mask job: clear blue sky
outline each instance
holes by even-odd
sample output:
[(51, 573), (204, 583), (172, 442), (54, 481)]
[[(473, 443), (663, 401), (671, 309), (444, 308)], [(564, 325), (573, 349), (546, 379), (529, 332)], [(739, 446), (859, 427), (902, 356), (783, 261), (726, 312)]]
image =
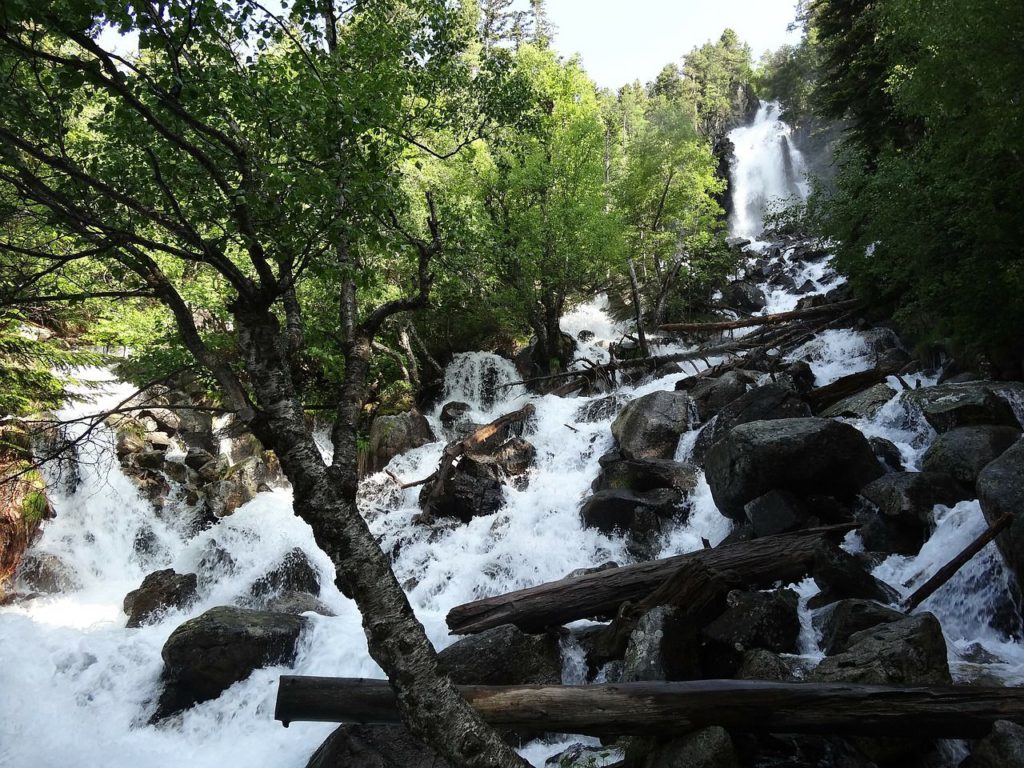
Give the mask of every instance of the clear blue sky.
[(645, 82), (653, 79), (665, 64), (680, 61), (682, 56), (694, 47), (718, 38), (724, 28), (731, 27), (751, 46), (756, 61), (764, 51), (799, 40), (799, 32), (787, 32), (787, 27), (794, 17), (796, 0), (547, 0), (548, 13), (556, 28), (555, 48), (564, 55), (580, 53), (586, 70), (599, 86), (615, 88), (634, 80)]

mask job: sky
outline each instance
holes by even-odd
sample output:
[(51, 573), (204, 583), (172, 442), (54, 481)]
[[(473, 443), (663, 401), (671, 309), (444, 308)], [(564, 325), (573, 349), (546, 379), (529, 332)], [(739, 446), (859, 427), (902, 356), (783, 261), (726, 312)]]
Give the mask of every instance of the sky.
[(666, 63), (680, 62), (682, 55), (710, 40), (717, 40), (724, 28), (731, 27), (751, 46), (755, 61), (767, 50), (776, 48), (785, 43), (797, 43), (800, 32), (787, 32), (787, 27), (794, 18), (796, 0), (547, 0), (548, 14), (557, 29), (553, 47), (565, 56), (580, 53), (585, 69), (600, 87), (616, 88), (635, 79), (645, 83), (653, 79)]

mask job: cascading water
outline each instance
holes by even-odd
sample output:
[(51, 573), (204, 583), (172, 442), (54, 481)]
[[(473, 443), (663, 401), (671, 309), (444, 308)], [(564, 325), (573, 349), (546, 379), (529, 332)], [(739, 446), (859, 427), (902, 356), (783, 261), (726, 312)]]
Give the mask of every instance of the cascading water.
[(762, 102), (751, 125), (733, 129), (728, 135), (734, 147), (735, 158), (730, 171), (730, 186), (733, 206), (730, 221), (731, 235), (756, 240), (763, 228), (763, 218), (767, 205), (775, 201), (794, 197), (802, 200), (808, 195), (803, 157), (792, 141), (790, 127), (779, 118), (780, 106), (774, 102)]
[[(266, 491), (198, 535), (179, 521), (188, 504), (174, 497), (157, 513), (120, 471), (109, 430), (99, 429), (85, 452), (79, 487), (71, 493), (50, 489), (56, 516), (33, 549), (59, 556), (74, 574), (75, 585), (59, 594), (26, 599), (0, 610), (0, 766), (48, 768), (76, 764), (130, 768), (166, 766), (300, 768), (334, 726), (298, 722), (286, 730), (271, 718), (280, 673), (378, 678), (382, 674), (369, 656), (355, 606), (334, 588), (329, 558), (316, 547), (310, 529), (292, 513), (289, 490)], [(445, 400), (467, 401), (473, 421), (485, 421), (532, 401), (537, 411), (528, 435), (538, 454), (525, 486), (505, 486), (502, 509), (459, 525), (430, 527), (412, 522), (419, 511), (418, 488), (403, 489), (382, 472), (364, 479), (360, 492), (361, 510), (382, 547), (393, 557), (394, 568), (431, 640), (440, 648), (451, 643), (444, 616), (456, 604), (557, 579), (578, 568), (632, 560), (624, 539), (583, 527), (578, 510), (599, 470), (598, 458), (613, 447), (611, 412), (594, 420), (581, 420), (579, 410), (597, 397), (534, 396), (507, 385), (519, 378), (510, 362), (492, 355), (475, 353), (458, 356), (446, 372)], [(320, 599), (335, 616), (307, 615), (309, 625), (293, 666), (262, 668), (215, 699), (198, 705), (158, 727), (146, 724), (158, 693), (161, 647), (176, 626), (216, 605), (243, 604), (253, 584), (298, 546), (322, 578)], [(992, 627), (986, 617), (1012, 603), (1002, 562), (992, 545), (923, 605), (943, 622), (956, 675), (977, 644), (1001, 660), (987, 669), (1014, 683), (1024, 680), (1024, 656), (1020, 644)], [(935, 532), (917, 557), (888, 557), (874, 572), (904, 593), (943, 564), (984, 525), (977, 502), (969, 500), (951, 509), (937, 508)], [(764, 104), (753, 127), (740, 130), (774, 139), (736, 143), (739, 165), (777, 171), (743, 171), (745, 180), (734, 188), (746, 231), (756, 231), (761, 211), (750, 206), (789, 188), (779, 155), (781, 125)], [(199, 602), (138, 629), (126, 629), (120, 602), (145, 574), (162, 567), (199, 574)], [(808, 361), (819, 385), (872, 365), (871, 339), (861, 331), (824, 331), (792, 354)], [(690, 516), (663, 531), (656, 554), (665, 557), (720, 542), (732, 526), (717, 510), (702, 472), (688, 504)], [(936, 435), (900, 392), (871, 418), (849, 422), (866, 434), (891, 439), (911, 469)], [(600, 299), (573, 311), (562, 326), (575, 337), (587, 329), (577, 354), (600, 363), (607, 358), (607, 346), (622, 335)], [(402, 480), (419, 480), (434, 471), (445, 443), (438, 440), (394, 458), (387, 469)], [(785, 252), (785, 269), (799, 283), (810, 279), (812, 295), (838, 284), (826, 258), (811, 264), (791, 260)], [(619, 387), (622, 401), (672, 387), (692, 370)], [(582, 682), (580, 649), (569, 643), (563, 647), (565, 682)], [(537, 766), (567, 742), (547, 740), (526, 745), (522, 753)], [(807, 608), (803, 608), (801, 650), (810, 660), (821, 656)], [(70, 406), (62, 415), (72, 417), (124, 398), (126, 386), (116, 385), (95, 404)], [(792, 308), (799, 296), (764, 283), (771, 312)], [(676, 458), (688, 459), (698, 434), (695, 429), (681, 438)], [(803, 604), (818, 588), (809, 579), (797, 586)], [(427, 416), (440, 437), (440, 404)], [(917, 375), (906, 382), (929, 387), (935, 379)]]

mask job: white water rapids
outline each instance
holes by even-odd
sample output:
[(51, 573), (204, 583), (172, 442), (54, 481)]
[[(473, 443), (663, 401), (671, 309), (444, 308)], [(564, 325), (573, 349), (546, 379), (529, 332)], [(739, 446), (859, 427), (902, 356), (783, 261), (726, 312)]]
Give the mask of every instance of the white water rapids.
[[(51, 492), (57, 518), (47, 523), (35, 550), (57, 554), (77, 572), (78, 588), (0, 608), (0, 766), (15, 768), (64, 768), (69, 765), (135, 768), (248, 766), (252, 768), (301, 768), (334, 725), (296, 723), (286, 730), (271, 717), (279, 674), (373, 677), (382, 674), (369, 657), (355, 606), (333, 588), (330, 560), (316, 547), (309, 528), (292, 514), (288, 490), (265, 492), (193, 538), (174, 520), (181, 503), (170, 502), (159, 515), (121, 472), (111, 447), (112, 434), (101, 431), (85, 454), (80, 487), (71, 495)], [(485, 422), (530, 400), (536, 407), (536, 428), (527, 438), (537, 447), (537, 460), (525, 489), (506, 487), (504, 507), (493, 515), (462, 524), (429, 528), (412, 524), (419, 488), (400, 490), (383, 472), (369, 477), (362, 484), (362, 511), (383, 549), (394, 557), (394, 568), (432, 641), (439, 647), (452, 643), (443, 619), (451, 606), (560, 578), (576, 568), (631, 560), (622, 539), (583, 528), (578, 510), (599, 470), (598, 458), (613, 447), (609, 420), (580, 424), (574, 413), (591, 398), (538, 397), (500, 386), (516, 379), (509, 361), (479, 352), (459, 356), (448, 369), (446, 398), (470, 402), (472, 421)], [(294, 666), (261, 669), (220, 696), (159, 727), (147, 725), (162, 665), (159, 651), (174, 627), (212, 607), (236, 602), (295, 546), (303, 548), (319, 571), (323, 588), (320, 598), (337, 616), (312, 615)], [(1024, 649), (987, 625), (992, 606), (1004, 598), (1006, 571), (992, 544), (922, 607), (941, 618), (955, 672), (966, 669), (960, 655), (976, 642), (1002, 660), (988, 671), (1013, 682), (1024, 681)], [(906, 594), (904, 583), (934, 572), (985, 525), (976, 501), (938, 510), (938, 529), (917, 557), (889, 557), (875, 573)], [(158, 623), (137, 629), (126, 629), (121, 600), (152, 570), (167, 568), (200, 574), (200, 601), (185, 611), (171, 611)], [(869, 347), (855, 331), (827, 331), (802, 350), (821, 384), (873, 364)], [(936, 435), (897, 395), (871, 420), (852, 422), (867, 435), (885, 436), (897, 445), (910, 469)], [(663, 535), (661, 557), (698, 549), (703, 536), (715, 544), (728, 533), (731, 524), (718, 513), (703, 479), (694, 494), (690, 520)], [(623, 330), (609, 320), (600, 299), (573, 310), (562, 322), (567, 333), (592, 330), (597, 336), (581, 346), (580, 353), (598, 361)], [(435, 469), (444, 443), (438, 440), (392, 460), (389, 469), (404, 480), (419, 480)], [(627, 399), (672, 387), (685, 373), (620, 388)], [(69, 407), (63, 415), (70, 417), (124, 398), (128, 388), (112, 381), (106, 394), (92, 405)], [(528, 744), (523, 753), (537, 766), (567, 743), (563, 740)], [(790, 264), (793, 275), (808, 274), (822, 293), (828, 262), (815, 265)], [(565, 682), (580, 682), (577, 655), (566, 653)], [(739, 173), (753, 185), (758, 177), (737, 144)], [(769, 312), (791, 307), (797, 296), (781, 293), (770, 301)], [(808, 622), (803, 651), (810, 657), (820, 655)], [(683, 436), (678, 455), (684, 458), (695, 436)], [(817, 589), (810, 580), (797, 586), (804, 598)], [(428, 416), (438, 436), (440, 405)], [(497, 385), (499, 394), (493, 403), (487, 394)]]

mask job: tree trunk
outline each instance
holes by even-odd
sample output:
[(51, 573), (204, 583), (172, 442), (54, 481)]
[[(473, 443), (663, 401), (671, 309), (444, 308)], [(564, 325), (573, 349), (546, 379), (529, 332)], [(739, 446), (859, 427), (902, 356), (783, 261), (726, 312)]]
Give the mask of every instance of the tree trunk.
[(336, 568), (336, 584), (341, 591), (355, 601), (361, 615), (370, 653), (389, 678), (398, 708), (411, 731), (457, 766), (520, 768), (526, 764), (464, 700), (449, 678), (438, 669), (436, 654), (383, 553), (357, 508), (356, 421), (366, 395), (366, 378), (371, 350), (371, 338), (357, 332), (347, 353), (346, 379), (332, 437), (335, 449), (334, 463), (327, 468), (304, 422), (302, 409), (294, 392), (277, 322), (269, 313), (240, 314), (240, 338), (247, 357), (247, 367), (264, 417), (257, 426), (257, 437), (274, 450), (292, 487), (295, 513), (312, 527), (316, 543), (329, 555)]
[(508, 622), (528, 631), (539, 631), (551, 626), (602, 615), (614, 616), (623, 602), (644, 599), (686, 564), (697, 561), (715, 571), (730, 574), (730, 578), (752, 585), (767, 585), (780, 580), (786, 583), (798, 580), (807, 575), (817, 552), (834, 538), (842, 536), (854, 526), (839, 525), (756, 539), (698, 551), (663, 559), (572, 577), (526, 589), (457, 606), (448, 613), (447, 622), (452, 634), (473, 634)]
[(644, 357), (650, 356), (650, 353), (644, 329), (643, 318), (643, 312), (640, 293), (633, 258), (628, 259), (628, 268), (633, 305), (639, 345), (641, 353)]
[[(670, 736), (709, 726), (765, 733), (810, 733), (849, 736), (912, 736), (916, 738), (974, 738), (986, 735), (994, 722), (1002, 719), (1024, 724), (1024, 689), (974, 686), (908, 687), (829, 683), (794, 683), (736, 680), (705, 680), (681, 682), (646, 682), (581, 686), (459, 686), (459, 690), (486, 721), (495, 727), (606, 736), (629, 735)], [(392, 693), (384, 681), (281, 676), (275, 717), (286, 724), (294, 721), (363, 722), (397, 722), (398, 714)]]

